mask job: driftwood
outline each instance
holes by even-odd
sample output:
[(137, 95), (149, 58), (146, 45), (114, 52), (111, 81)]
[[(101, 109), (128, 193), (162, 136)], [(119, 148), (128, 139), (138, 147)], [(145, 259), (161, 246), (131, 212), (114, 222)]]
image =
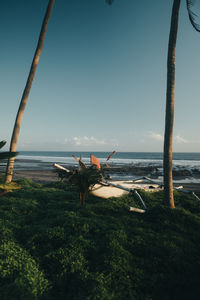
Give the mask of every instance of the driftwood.
[[(122, 190), (127, 191), (131, 193), (139, 200), (142, 205), (144, 209), (134, 208), (136, 207), (130, 207), (130, 209), (129, 210), (134, 212), (143, 213), (147, 210), (147, 208), (141, 196), (136, 189), (134, 189), (128, 188), (118, 184), (115, 184), (111, 182), (104, 180), (103, 180), (99, 183), (105, 186), (111, 186)], [(157, 182), (148, 177), (141, 177), (134, 180), (133, 179), (133, 184), (135, 181), (135, 183), (142, 180), (146, 180), (150, 183), (158, 185), (160, 189), (163, 189), (163, 184)], [(183, 186), (178, 186), (180, 187), (174, 187), (174, 190), (178, 190), (180, 192), (185, 193), (189, 193), (193, 195), (196, 199), (200, 200), (198, 196), (193, 192), (188, 191), (183, 189)], [(55, 163), (54, 166), (55, 167), (58, 169), (65, 171), (68, 173), (70, 172), (69, 170)], [(80, 165), (80, 160), (78, 159), (73, 155), (73, 156), (77, 162), (79, 162)], [(82, 161), (81, 162), (82, 164)]]
[(71, 171), (63, 167), (58, 164), (54, 163), (53, 166), (58, 169), (65, 171), (68, 173)]
[(129, 211), (141, 213), (145, 213), (145, 210), (133, 207), (131, 207), (130, 206)]

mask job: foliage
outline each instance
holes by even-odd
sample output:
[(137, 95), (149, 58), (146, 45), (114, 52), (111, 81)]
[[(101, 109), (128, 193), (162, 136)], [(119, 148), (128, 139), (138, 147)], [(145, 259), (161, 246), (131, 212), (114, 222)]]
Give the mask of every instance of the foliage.
[(189, 19), (191, 23), (191, 24), (193, 27), (197, 32), (200, 32), (200, 25), (198, 21), (199, 16), (192, 10), (193, 8), (194, 5), (195, 7), (195, 3), (196, 1), (194, 0), (186, 0), (186, 4), (188, 13)]
[(89, 196), (86, 206), (80, 206), (78, 202), (79, 194), (73, 187), (62, 183), (57, 183), (47, 186), (38, 185), (28, 179), (20, 182), (22, 188), (2, 198), (0, 210), (0, 299), (9, 300), (22, 300), (35, 299), (39, 300), (68, 299), (84, 300), (103, 299), (137, 299), (197, 299), (200, 291), (200, 203), (192, 197), (183, 195), (175, 192), (176, 209), (172, 210), (162, 205), (163, 201), (163, 193), (141, 193), (149, 209), (145, 214), (138, 214), (129, 212), (129, 206), (138, 206), (136, 201), (131, 194), (118, 198), (111, 198), (106, 200)]
[[(16, 184), (15, 183), (5, 184), (3, 183), (5, 180), (4, 176), (1, 176), (0, 179), (0, 196), (4, 195), (6, 193), (11, 191), (15, 189), (19, 189), (20, 187)], [(3, 161), (8, 158), (16, 156), (19, 153), (15, 152), (10, 152), (6, 151), (8, 152), (0, 152), (0, 162)], [(0, 149), (4, 147), (6, 143), (6, 141), (0, 141)]]
[(79, 159), (74, 155), (72, 155), (74, 158), (79, 164), (79, 168), (77, 169), (72, 170), (68, 170), (56, 164), (53, 165), (56, 167), (56, 171), (61, 180), (62, 181), (67, 178), (67, 181), (73, 185), (77, 186), (79, 190), (80, 196), (80, 203), (83, 205), (87, 197), (89, 190), (96, 184), (101, 182), (106, 174), (106, 172), (110, 167), (107, 163), (116, 152), (115, 150), (111, 152), (106, 161), (106, 164), (100, 166), (100, 162), (98, 158), (91, 154), (90, 157), (90, 161), (91, 165), (87, 166), (82, 162), (81, 158)]
[(0, 184), (0, 197), (4, 195), (9, 192), (12, 192), (13, 190), (20, 189), (20, 185), (19, 185), (14, 182), (7, 184)]
[(13, 241), (2, 241), (0, 248), (0, 272), (1, 282), (0, 293), (2, 298), (11, 300), (14, 299), (36, 299), (44, 293), (47, 289), (48, 285), (48, 281), (44, 277), (43, 273), (39, 269), (34, 259), (23, 249)]
[[(14, 183), (13, 185), (13, 183), (9, 184), (3, 184), (3, 183), (5, 180), (4, 176), (1, 176), (0, 179), (0, 196), (4, 195), (4, 194), (13, 190), (13, 189), (17, 189), (20, 187)], [(0, 162), (5, 161), (3, 160), (10, 158), (10, 157), (14, 157), (19, 153), (15, 152), (12, 152), (6, 151), (8, 152), (0, 152)], [(6, 141), (0, 141), (0, 149), (4, 147), (6, 143)]]
[(89, 166), (85, 166), (80, 160), (80, 164), (79, 168), (72, 171), (66, 172), (62, 170), (57, 170), (58, 174), (62, 181), (65, 177), (67, 179), (69, 183), (78, 187), (80, 195), (80, 203), (83, 205), (87, 197), (90, 187), (94, 186), (94, 185), (102, 180), (103, 176), (101, 171), (96, 168), (97, 167), (93, 165)]
[[(10, 152), (6, 151), (8, 152), (0, 152), (0, 161), (1, 161), (8, 158), (16, 156), (18, 153), (16, 152)], [(0, 141), (0, 149), (4, 147), (6, 143), (6, 141)]]

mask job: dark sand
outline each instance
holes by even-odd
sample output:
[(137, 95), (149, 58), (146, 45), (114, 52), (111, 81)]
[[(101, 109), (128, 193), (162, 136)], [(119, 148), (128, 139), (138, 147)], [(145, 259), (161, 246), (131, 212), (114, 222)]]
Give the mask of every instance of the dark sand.
[[(42, 183), (48, 183), (55, 182), (60, 180), (57, 175), (55, 171), (53, 169), (51, 170), (16, 170), (14, 173), (14, 178), (12, 179), (16, 180), (24, 178), (29, 178), (37, 182)], [(179, 186), (183, 186), (184, 189), (187, 190), (195, 192), (199, 194), (200, 194), (200, 184), (198, 183), (184, 183), (178, 182), (180, 183), (174, 183), (174, 184), (175, 187)], [(151, 179), (156, 181), (156, 177), (154, 180), (153, 178)], [(146, 175), (145, 173), (144, 176)]]
[(14, 172), (14, 176), (13, 178), (14, 180), (18, 180), (24, 178), (29, 178), (37, 182), (43, 183), (47, 183), (59, 181), (59, 179), (55, 171), (51, 170), (17, 170)]

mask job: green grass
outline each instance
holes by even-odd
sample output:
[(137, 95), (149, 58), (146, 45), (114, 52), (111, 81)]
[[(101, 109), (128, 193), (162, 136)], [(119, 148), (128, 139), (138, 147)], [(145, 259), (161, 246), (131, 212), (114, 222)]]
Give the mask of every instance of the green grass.
[(192, 197), (183, 195), (176, 192), (175, 197), (176, 209), (172, 210), (162, 205), (163, 193), (141, 193), (149, 210), (144, 214), (129, 212), (129, 206), (138, 206), (132, 195), (119, 198), (112, 198), (105, 200), (89, 196), (84, 207), (79, 204), (79, 193), (74, 189), (62, 183), (45, 186), (29, 180), (21, 180), (22, 189), (9, 193), (0, 199), (0, 300), (29, 300), (33, 299), (56, 300), (70, 299), (83, 300), (135, 299), (139, 300), (162, 299), (197, 299), (200, 292), (200, 202)]

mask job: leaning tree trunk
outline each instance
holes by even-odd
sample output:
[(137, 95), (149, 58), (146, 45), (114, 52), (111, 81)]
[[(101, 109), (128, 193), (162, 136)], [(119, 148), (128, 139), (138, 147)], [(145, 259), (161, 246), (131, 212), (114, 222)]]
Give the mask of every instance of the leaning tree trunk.
[[(11, 140), (10, 145), (10, 151), (15, 152), (16, 152), (18, 138), (22, 119), (25, 108), (31, 88), (32, 84), (40, 57), (42, 50), (46, 32), (48, 24), (53, 7), (55, 0), (49, 0), (49, 1), (46, 12), (41, 29), (41, 30), (37, 46), (32, 63), (26, 84), (22, 97), (16, 118), (14, 126)], [(13, 158), (9, 158), (8, 161), (6, 173), (6, 183), (8, 183), (12, 181), (13, 172), (14, 164), (14, 156)]]
[(174, 102), (175, 80), (175, 55), (176, 45), (178, 26), (178, 19), (180, 4), (181, 0), (174, 0), (171, 19), (171, 24), (169, 40), (168, 49), (167, 73), (167, 84), (166, 107), (165, 124), (164, 147), (164, 160), (163, 164), (164, 170), (164, 197), (165, 203), (167, 203), (171, 208), (175, 208), (174, 201), (173, 190), (172, 167), (172, 152), (173, 134), (174, 112)]

